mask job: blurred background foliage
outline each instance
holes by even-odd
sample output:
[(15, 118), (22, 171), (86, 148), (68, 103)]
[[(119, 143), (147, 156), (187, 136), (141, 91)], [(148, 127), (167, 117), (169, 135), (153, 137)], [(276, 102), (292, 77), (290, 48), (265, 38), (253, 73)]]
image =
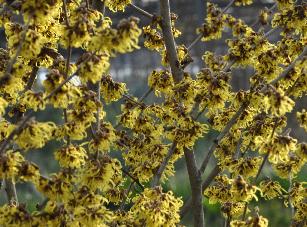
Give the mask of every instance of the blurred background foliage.
[[(160, 59), (159, 55), (144, 48), (142, 38), (140, 41), (140, 49), (132, 53), (120, 55), (112, 59), (110, 73), (114, 80), (125, 82), (129, 90), (129, 94), (140, 97), (148, 90), (147, 77), (153, 69), (161, 68)], [(195, 30), (204, 22), (204, 0), (171, 0), (171, 5), (175, 12), (179, 17), (176, 24), (183, 34), (177, 41), (178, 44), (184, 44), (188, 46), (196, 36)], [(290, 222), (289, 218), (290, 208), (286, 207), (283, 200), (277, 200), (267, 201), (262, 199), (256, 204), (254, 201), (254, 205), (260, 207), (260, 214), (270, 219), (269, 226), (289, 226)], [(59, 164), (55, 161), (53, 153), (63, 145), (56, 141), (51, 141), (43, 149), (30, 151), (26, 154), (27, 159), (32, 161), (39, 165), (41, 172), (45, 175), (56, 172), (59, 168)], [(205, 51), (209, 50), (218, 54), (225, 54), (227, 51), (225, 40), (231, 36), (226, 30), (221, 40), (200, 43), (190, 51), (194, 62), (185, 69), (194, 75), (204, 66), (201, 57)], [(164, 190), (172, 190), (176, 196), (181, 197), (184, 201), (190, 196), (190, 185), (184, 159), (180, 159), (176, 164), (176, 174), (163, 184)], [(267, 0), (256, 0), (252, 5), (245, 7), (234, 7), (229, 9), (228, 12), (236, 17), (243, 19), (248, 24), (252, 24), (257, 19), (257, 15), (264, 6), (269, 8), (273, 5), (273, 1)], [(21, 203), (26, 203), (29, 210), (35, 210), (37, 204), (41, 203), (44, 199), (35, 189), (33, 185), (26, 183), (17, 185), (18, 196)], [(209, 204), (208, 199), (204, 199), (206, 226), (223, 226), (224, 220), (220, 213), (220, 206), (216, 204)], [(238, 69), (233, 71), (232, 84), (233, 91), (244, 90), (249, 89), (249, 79), (248, 75), (252, 75), (253, 70), (250, 68)], [(198, 141), (195, 147), (196, 158), (199, 163), (201, 162), (217, 133), (216, 131), (210, 131), (204, 138)], [(133, 15), (141, 18), (140, 26), (150, 23), (149, 19), (144, 17), (136, 12), (129, 6), (125, 12), (116, 14), (106, 11), (106, 16), (111, 17), (115, 25), (123, 18)], [(38, 121), (52, 121), (56, 123), (62, 123), (63, 119), (61, 110), (56, 110), (52, 108), (49, 108), (35, 116)], [(299, 127), (294, 114), (288, 114), (288, 125), (292, 128), (291, 135), (301, 141), (306, 140), (307, 136), (303, 129)], [(114, 125), (117, 121), (116, 117), (120, 112), (120, 106), (122, 101), (110, 104), (103, 107), (107, 114), (104, 120), (109, 121)], [(152, 13), (158, 13), (158, 2), (155, 0), (139, 0), (134, 3)], [(289, 187), (288, 182), (273, 175), (270, 167), (266, 165), (261, 178), (268, 176), (279, 181), (286, 190)], [(295, 108), (292, 112), (306, 108), (307, 98), (304, 97), (297, 101)], [(151, 93), (145, 101), (145, 103), (159, 102), (159, 99)], [(307, 168), (305, 166), (298, 177), (300, 181), (307, 181), (306, 176)], [(4, 48), (6, 44), (4, 31), (0, 30), (0, 46)], [(192, 216), (188, 215), (183, 219), (183, 224), (187, 226), (191, 226), (192, 220)], [(74, 62), (82, 53), (82, 49), (74, 50), (72, 58)], [(216, 0), (212, 1), (222, 7), (227, 5), (228, 1)], [(0, 203), (3, 204), (6, 200), (3, 190), (0, 194)], [(38, 80), (35, 85), (36, 90), (42, 89), (41, 80)], [(120, 153), (114, 149), (110, 154), (115, 157), (120, 157)], [(38, 78), (42, 79), (46, 73), (42, 69)], [(273, 42), (279, 37), (272, 35), (269, 39)], [(212, 169), (214, 159), (211, 164), (208, 169)], [(97, 2), (96, 7), (101, 7)], [(256, 29), (266, 29), (257, 27)]]

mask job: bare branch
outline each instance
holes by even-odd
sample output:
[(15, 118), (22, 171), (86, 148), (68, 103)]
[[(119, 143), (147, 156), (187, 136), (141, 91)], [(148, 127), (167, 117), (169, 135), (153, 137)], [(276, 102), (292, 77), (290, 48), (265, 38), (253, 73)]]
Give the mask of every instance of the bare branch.
[(155, 174), (152, 181), (151, 186), (152, 187), (154, 187), (158, 185), (163, 173), (163, 172), (167, 165), (170, 159), (176, 148), (177, 144), (178, 143), (174, 142), (173, 143), (167, 154), (165, 158), (161, 164), (158, 170)]
[(5, 189), (8, 199), (8, 203), (11, 205), (18, 205), (18, 200), (15, 184), (13, 180), (11, 179), (6, 179), (5, 182)]
[(228, 134), (231, 128), (236, 122), (238, 118), (245, 109), (248, 106), (245, 104), (243, 104), (236, 113), (229, 121), (225, 127), (216, 138), (211, 146), (208, 151), (207, 155), (203, 161), (201, 166), (200, 168), (200, 172), (203, 174), (209, 162), (210, 158), (214, 151), (217, 147), (219, 143), (224, 137), (224, 136)]
[(287, 76), (290, 71), (294, 68), (296, 63), (304, 58), (307, 54), (307, 47), (305, 47), (300, 55), (285, 69), (279, 76), (280, 77), (278, 77), (269, 83), (272, 85), (276, 84), (276, 83)]
[(163, 36), (163, 38), (165, 42), (166, 50), (171, 69), (172, 75), (174, 79), (175, 82), (180, 82), (183, 77), (183, 73), (182, 69), (179, 68), (179, 60), (177, 54), (175, 41), (172, 32), (171, 24), (170, 9), (169, 0), (160, 0), (160, 8), (162, 20), (161, 24)]
[[(220, 167), (217, 164), (205, 180), (203, 181), (202, 186), (202, 192), (206, 190), (208, 186), (209, 186), (214, 179), (221, 171)], [(185, 203), (183, 207), (181, 208), (180, 213), (181, 218), (185, 216), (188, 212), (190, 209), (192, 205), (192, 198), (190, 197)]]
[(143, 15), (149, 18), (153, 18), (155, 16), (153, 15), (137, 6), (131, 3), (130, 5), (135, 9), (137, 10), (135, 11), (137, 11)]
[(227, 6), (222, 10), (221, 14), (223, 14), (232, 6), (235, 1), (236, 0), (231, 0)]
[(66, 25), (69, 29), (70, 25), (68, 17), (68, 14), (66, 0), (63, 0), (63, 8), (65, 20)]
[(191, 198), (193, 210), (194, 224), (194, 226), (204, 227), (204, 211), (202, 201), (203, 196), (202, 195), (202, 191), (201, 174), (198, 169), (195, 158), (193, 150), (191, 151), (185, 148), (184, 152), (187, 168), (189, 176), (189, 181), (190, 181), (192, 200)]
[(150, 89), (143, 94), (140, 98), (139, 101), (141, 102), (148, 97), (153, 90), (151, 87)]
[(130, 177), (137, 185), (139, 185), (142, 190), (144, 190), (144, 186), (139, 182), (139, 180), (132, 176), (129, 172), (129, 171), (122, 168), (123, 169), (121, 169), (123, 173)]
[(200, 41), (203, 36), (203, 35), (201, 32), (192, 42), (187, 48), (188, 51), (190, 51), (193, 47), (195, 45)]

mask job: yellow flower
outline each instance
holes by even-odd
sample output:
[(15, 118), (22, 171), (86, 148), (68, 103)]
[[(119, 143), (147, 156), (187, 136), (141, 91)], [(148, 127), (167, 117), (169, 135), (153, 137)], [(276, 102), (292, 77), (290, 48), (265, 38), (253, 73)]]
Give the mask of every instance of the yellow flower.
[(306, 143), (302, 142), (304, 143), (299, 143), (297, 147), (296, 153), (298, 156), (299, 157), (305, 161), (307, 160), (307, 143)]
[(3, 226), (16, 227), (20, 226), (27, 227), (31, 227), (32, 225), (31, 215), (30, 214), (26, 209), (25, 205), (19, 204), (21, 205), (10, 205), (6, 204), (1, 207), (0, 208), (0, 225)]
[[(144, 142), (139, 139), (135, 139), (131, 149), (127, 153), (123, 155), (125, 160), (126, 164), (131, 167), (131, 171), (136, 178), (141, 182), (146, 182), (154, 175), (164, 159), (170, 148), (169, 145), (159, 144), (143, 144)], [(165, 176), (169, 176), (173, 174), (172, 164), (173, 163), (169, 162), (163, 174), (162, 179), (165, 179)]]
[(5, 98), (0, 97), (0, 116), (5, 114), (5, 110), (9, 103), (4, 99)]
[(73, 187), (72, 183), (67, 181), (61, 177), (61, 173), (57, 174), (52, 175), (50, 179), (46, 178), (47, 177), (40, 176), (39, 180), (35, 183), (35, 185), (38, 191), (45, 195), (45, 196), (51, 200), (56, 201), (62, 201), (64, 202), (69, 200), (72, 196), (71, 192)]
[(301, 203), (297, 204), (296, 208), (295, 206), (296, 211), (294, 217), (293, 216), (294, 222), (294, 224), (300, 225), (304, 225), (305, 220), (307, 215), (307, 205), (306, 201), (302, 201)]
[(203, 34), (202, 41), (208, 41), (221, 38), (225, 23), (224, 23), (227, 16), (224, 14), (222, 14), (221, 9), (216, 6), (218, 5), (210, 3), (207, 3), (207, 17), (205, 22), (202, 26), (202, 27), (197, 29), (197, 33)]
[(220, 203), (229, 201), (229, 198), (231, 198), (231, 194), (229, 185), (231, 184), (232, 180), (230, 179), (225, 175), (222, 175), (215, 177), (215, 183), (207, 188), (204, 192), (204, 194), (209, 200), (209, 204), (214, 204), (218, 202)]
[(109, 211), (106, 207), (102, 205), (96, 204), (97, 205), (81, 206), (76, 206), (73, 213), (74, 217), (74, 222), (77, 222), (79, 226), (89, 226), (106, 227), (110, 226), (109, 224), (113, 219), (113, 215), (112, 211)]
[(88, 160), (80, 172), (80, 176), (79, 181), (81, 185), (85, 185), (89, 187), (93, 191), (98, 189), (104, 192), (110, 190), (108, 189), (114, 188), (116, 184), (122, 180), (121, 167), (120, 162), (116, 159), (112, 159), (105, 155), (99, 159), (95, 160)]
[(60, 40), (62, 45), (67, 48), (68, 46), (75, 47), (85, 47), (90, 39), (91, 39), (91, 35), (95, 29), (96, 28), (96, 24), (100, 19), (102, 15), (101, 13), (95, 10), (86, 8), (85, 6), (81, 6), (77, 8), (72, 10), (71, 14), (69, 17), (69, 27), (67, 27), (67, 25), (63, 27), (63, 35), (62, 35)]
[(24, 14), (24, 19), (27, 24), (30, 19), (34, 21), (35, 24), (39, 23), (44, 25), (54, 18), (59, 17), (60, 13), (60, 10), (62, 3), (60, 0), (51, 1), (29, 0), (31, 1), (24, 1), (21, 7), (22, 10)]
[(150, 88), (154, 89), (156, 95), (158, 96), (161, 92), (167, 95), (171, 94), (174, 83), (173, 78), (170, 72), (168, 71), (155, 71), (155, 70), (149, 75), (148, 80), (148, 84)]
[(95, 153), (98, 151), (106, 152), (110, 150), (111, 146), (114, 142), (116, 139), (115, 131), (111, 124), (107, 122), (102, 122), (100, 123), (100, 127), (98, 130), (95, 135), (95, 137), (89, 144), (89, 148), (90, 152)]
[(129, 0), (105, 0), (104, 3), (111, 11), (115, 12), (120, 11), (124, 11), (127, 5), (128, 6), (133, 1)]
[(8, 150), (10, 151), (6, 151), (5, 154), (1, 154), (0, 157), (0, 179), (13, 179), (15, 182), (15, 179), (19, 176), (19, 172), (23, 162), (24, 162), (24, 159), (22, 155), (18, 152), (14, 152), (13, 150)]
[(230, 222), (230, 227), (255, 227), (253, 226), (262, 227), (268, 227), (268, 220), (262, 216), (257, 215), (256, 217), (248, 217), (246, 221), (234, 220)]
[(85, 90), (87, 91), (84, 91), (82, 96), (76, 100), (73, 106), (74, 107), (67, 111), (67, 118), (68, 122), (75, 122), (76, 124), (80, 124), (84, 126), (85, 128), (89, 127), (91, 123), (96, 121), (96, 115), (98, 107), (101, 109), (100, 114), (100, 119), (101, 119), (105, 116), (105, 112), (102, 110), (102, 106), (98, 99), (97, 98), (95, 93), (90, 91)]
[(1, 142), (10, 135), (10, 134), (14, 129), (15, 127), (16, 126), (12, 124), (5, 120), (1, 119), (0, 120), (0, 140)]
[(259, 185), (263, 196), (265, 199), (269, 199), (270, 200), (276, 198), (274, 197), (282, 198), (283, 194), (287, 192), (286, 190), (282, 188), (278, 181), (273, 181), (270, 179), (266, 179), (268, 180), (261, 181)]
[(295, 155), (293, 154), (289, 154), (290, 158), (289, 156), (288, 160), (281, 161), (273, 164), (273, 169), (277, 174), (279, 177), (288, 179), (290, 177), (288, 176), (295, 177), (300, 170), (301, 170), (305, 163), (303, 159), (301, 159)]
[(292, 8), (294, 5), (294, 0), (277, 0), (278, 6), (279, 9), (282, 10), (289, 8)]
[(219, 71), (225, 67), (226, 63), (221, 56), (217, 56), (213, 54), (215, 53), (208, 51), (206, 51), (204, 55), (203, 54), (202, 59), (206, 64), (212, 71)]
[(290, 151), (295, 151), (296, 149), (297, 140), (289, 136), (285, 135), (279, 135), (275, 136), (270, 140), (266, 143), (262, 144), (262, 145), (259, 150), (260, 154), (269, 153), (269, 158), (268, 158), (271, 163), (276, 163), (279, 161), (286, 161), (289, 159), (288, 155)]
[(34, 111), (41, 110), (45, 109), (46, 102), (45, 99), (46, 95), (44, 93), (40, 92), (38, 92), (36, 93), (30, 90), (24, 93), (20, 100), (21, 105), (24, 105), (26, 109), (30, 108), (34, 110)]
[(16, 138), (16, 142), (20, 148), (27, 150), (32, 149), (40, 148), (44, 146), (47, 142), (53, 138), (53, 134), (56, 128), (56, 125), (52, 122), (37, 122), (33, 121), (28, 124), (25, 129), (23, 129), (19, 136)]
[(283, 94), (283, 92), (274, 90), (273, 86), (271, 91), (268, 91), (270, 106), (271, 107), (270, 110), (272, 113), (273, 114), (277, 116), (282, 116), (289, 112), (293, 109), (294, 105), (295, 104), (293, 100)]
[(86, 186), (82, 186), (75, 192), (74, 193), (74, 198), (69, 201), (69, 205), (73, 206), (76, 204), (83, 206), (99, 205), (103, 205), (109, 202), (108, 201), (108, 200), (98, 193), (94, 191), (90, 190), (91, 189)]
[[(67, 83), (64, 85), (48, 99), (53, 104), (55, 108), (67, 108), (67, 106), (81, 96), (81, 93), (79, 89), (75, 86), (74, 87), (71, 83)], [(49, 93), (54, 92), (55, 88), (56, 90), (60, 84), (64, 82), (65, 78), (63, 74), (58, 70), (53, 69), (53, 70), (48, 71), (50, 72), (46, 75), (47, 79), (43, 81), (43, 85), (47, 93)]]
[(175, 98), (177, 101), (182, 102), (181, 106), (182, 105), (187, 107), (189, 112), (191, 110), (195, 101), (196, 95), (198, 94), (199, 90), (199, 83), (197, 83), (197, 81), (192, 79), (191, 77), (192, 76), (187, 73), (185, 73), (183, 79), (173, 87), (173, 91), (169, 98), (171, 99)]
[(253, 2), (253, 0), (235, 0), (235, 4), (236, 6), (240, 6), (243, 5), (243, 6), (252, 4)]
[(297, 118), (299, 123), (300, 123), (300, 126), (305, 129), (306, 132), (307, 130), (307, 112), (304, 108), (301, 112), (297, 112), (296, 115)]
[(32, 163), (28, 161), (24, 161), (20, 167), (19, 169), (20, 175), (20, 179), (24, 181), (28, 181), (33, 183), (37, 183), (40, 177), (39, 167), (33, 163)]
[(137, 25), (138, 23), (138, 19), (134, 17), (129, 17), (131, 18), (121, 20), (116, 29), (110, 28), (111, 21), (108, 17), (96, 31), (95, 30), (95, 34), (91, 39), (88, 44), (88, 50), (96, 51), (100, 54), (108, 54), (113, 57), (115, 53), (125, 53), (130, 52), (138, 48), (138, 40), (141, 33), (141, 29), (139, 29)]
[(103, 75), (100, 82), (101, 86), (101, 94), (103, 99), (108, 103), (119, 100), (123, 95), (123, 94), (127, 92), (126, 84), (114, 81), (113, 80), (110, 75)]
[(23, 31), (22, 29), (23, 28), (18, 25), (11, 23), (6, 23), (5, 26), (5, 31), (7, 36), (9, 49), (11, 50), (11, 55), (13, 56), (17, 53), (17, 48), (21, 42), (21, 50), (19, 55), (28, 60), (30, 60), (36, 57), (37, 57), (46, 41), (46, 39), (42, 34), (37, 31), (33, 29), (28, 28), (28, 29)]
[(161, 187), (151, 188), (146, 188), (143, 193), (137, 196), (133, 200), (134, 204), (131, 209), (130, 212), (133, 217), (138, 225), (141, 225), (143, 222), (146, 226), (151, 227), (166, 226), (175, 227), (178, 222), (180, 221), (179, 210), (183, 203), (181, 199), (174, 197), (172, 192), (163, 193)]
[(255, 177), (262, 162), (262, 157), (255, 157), (251, 158), (241, 158), (233, 161), (230, 165), (229, 171), (234, 174), (234, 176), (242, 175), (244, 178)]
[(60, 166), (66, 168), (79, 168), (85, 164), (85, 161), (87, 157), (86, 152), (84, 148), (80, 146), (76, 146), (70, 145), (69, 146), (61, 148), (55, 152), (55, 159), (59, 161)]
[(116, 37), (114, 45), (115, 45), (114, 49), (118, 52), (120, 53), (124, 53), (133, 51), (134, 48), (137, 49), (139, 48), (138, 43), (139, 36), (140, 36), (142, 31), (138, 27), (137, 25), (139, 21), (137, 18), (133, 17), (129, 17), (129, 20), (125, 19), (120, 21), (117, 28), (117, 37)]
[(254, 197), (257, 201), (258, 199), (255, 192), (260, 191), (262, 191), (257, 187), (249, 184), (239, 175), (233, 182), (231, 185), (230, 191), (231, 195), (233, 201), (242, 202), (248, 202), (252, 200)]
[(145, 39), (144, 44), (144, 46), (148, 48), (148, 49), (155, 50), (159, 51), (160, 50), (164, 48), (164, 41), (161, 32), (157, 31), (158, 30), (153, 28), (149, 25), (144, 27), (143, 26), (143, 31)]
[(81, 140), (87, 136), (86, 128), (85, 125), (79, 122), (72, 121), (74, 122), (69, 122), (64, 124), (64, 125), (58, 127), (55, 132), (54, 134), (57, 139), (62, 139), (66, 136), (69, 136), (70, 139), (75, 140)]
[[(136, 107), (134, 103), (128, 100), (126, 100), (126, 103), (122, 105), (121, 106), (121, 114), (122, 115), (118, 116), (119, 120), (120, 123), (124, 126), (128, 128), (133, 128), (136, 120), (140, 114), (142, 110), (142, 107), (137, 106)], [(134, 99), (137, 103), (137, 99), (135, 98)]]
[(292, 186), (291, 185), (291, 190), (289, 192), (289, 197), (291, 201), (291, 202), (294, 206), (298, 206), (298, 205), (303, 203), (303, 202), (306, 198), (306, 186), (305, 186), (307, 183), (305, 182), (294, 182)]
[(221, 210), (224, 216), (226, 217), (235, 218), (243, 214), (244, 212), (245, 207), (245, 203), (241, 202), (235, 202), (237, 203), (230, 202), (226, 202), (221, 206)]
[(79, 63), (80, 65), (80, 69), (78, 74), (80, 78), (82, 83), (86, 84), (89, 81), (93, 83), (100, 81), (103, 76), (104, 73), (108, 70), (110, 65), (109, 60), (109, 56), (107, 55), (92, 55), (88, 53), (81, 57), (81, 59), (88, 59), (85, 62), (81, 60)]
[[(179, 67), (183, 69), (189, 64), (194, 61), (193, 60), (192, 57), (189, 55), (188, 50), (184, 45), (181, 45), (176, 47), (178, 58), (178, 63)], [(161, 62), (163, 66), (167, 67), (169, 65), (169, 61), (166, 48), (165, 50), (164, 48), (162, 51), (162, 57)]]
[(182, 123), (169, 132), (167, 132), (167, 136), (170, 140), (174, 141), (180, 146), (187, 148), (192, 148), (194, 145), (197, 139), (201, 138), (204, 133), (207, 133), (209, 128), (208, 125), (195, 121), (190, 118), (186, 118)]

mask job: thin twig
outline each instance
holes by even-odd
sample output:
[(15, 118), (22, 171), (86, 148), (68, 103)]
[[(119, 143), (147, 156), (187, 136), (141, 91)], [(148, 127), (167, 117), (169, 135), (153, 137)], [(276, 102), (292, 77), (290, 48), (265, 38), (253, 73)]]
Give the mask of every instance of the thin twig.
[[(93, 135), (96, 135), (100, 130), (100, 115), (101, 109), (100, 105), (102, 105), (101, 98), (101, 94), (100, 89), (101, 91), (101, 85), (99, 80), (95, 85), (96, 88), (95, 88), (97, 96), (97, 97), (99, 104), (97, 107), (96, 120), (96, 133)], [(99, 157), (99, 150), (97, 146), (96, 155), (95, 154), (97, 160)], [(92, 130), (92, 126), (91, 124), (91, 128)]]
[(25, 91), (30, 90), (34, 84), (37, 74), (38, 70), (38, 68), (35, 64), (32, 69), (32, 71), (29, 79), (25, 88)]
[(222, 14), (223, 14), (232, 6), (235, 1), (236, 0), (231, 0), (233, 1), (230, 1), (228, 5), (224, 8), (223, 9), (221, 13)]
[(200, 41), (203, 36), (203, 35), (201, 32), (192, 42), (187, 48), (188, 51), (190, 51), (193, 47), (195, 45)]
[(151, 88), (141, 96), (139, 100), (141, 102), (149, 96), (149, 94), (154, 90)]
[(144, 186), (140, 183), (138, 179), (137, 179), (129, 173), (130, 172), (126, 170), (122, 168), (123, 169), (121, 169), (123, 173), (130, 177), (138, 186), (140, 186), (141, 189), (144, 190)]
[(167, 165), (170, 159), (176, 148), (177, 144), (178, 143), (174, 142), (173, 143), (166, 156), (161, 164), (158, 169), (153, 178), (151, 185), (151, 187), (154, 187), (158, 185), (163, 173), (163, 172)]
[(280, 28), (277, 27), (273, 28), (264, 34), (264, 38), (265, 36), (266, 38), (273, 34), (273, 33), (279, 29)]
[(225, 127), (216, 138), (213, 143), (210, 147), (206, 157), (205, 158), (202, 163), (200, 168), (200, 172), (203, 174), (209, 162), (210, 158), (214, 151), (217, 147), (219, 143), (224, 137), (224, 136), (228, 134), (230, 129), (234, 125), (241, 114), (245, 109), (247, 106), (247, 104), (245, 103), (241, 105), (241, 106), (234, 116), (230, 119)]
[(63, 0), (63, 9), (64, 13), (65, 21), (67, 28), (70, 28), (70, 22), (69, 24), (68, 14), (66, 0)]
[(244, 221), (246, 217), (247, 210), (248, 206), (248, 204), (249, 203), (245, 202), (243, 214), (241, 220)]
[(86, 4), (86, 8), (89, 9), (90, 9), (90, 5), (89, 0), (85, 0)]
[[(78, 74), (75, 73), (73, 74), (66, 79), (57, 87), (52, 91), (45, 97), (45, 100), (48, 100), (50, 98), (56, 93), (61, 90), (62, 87), (67, 83), (75, 76)], [(79, 71), (78, 69), (77, 71)]]
[(153, 15), (137, 6), (131, 3), (130, 5), (139, 12), (143, 15), (147, 17), (152, 19), (154, 16), (155, 15)]
[(288, 196), (289, 205), (291, 212), (291, 221), (293, 217), (294, 217), (295, 213), (294, 207), (292, 203), (290, 193), (292, 189), (292, 177), (290, 172), (289, 175), (289, 187), (288, 192), (289, 198)]
[[(253, 27), (257, 25), (260, 21), (259, 16), (258, 16), (257, 20), (251, 25), (249, 26), (252, 27)], [(276, 8), (278, 4), (276, 2), (272, 7), (267, 10), (270, 12)]]
[(137, 105), (144, 108), (145, 106), (146, 108), (146, 105), (142, 103), (135, 100), (131, 97), (129, 95), (123, 94), (123, 97), (132, 102), (136, 105)]
[(130, 192), (133, 185), (134, 185), (135, 181), (131, 182), (129, 186), (126, 194), (125, 197), (122, 202), (120, 206), (119, 210), (124, 210), (125, 205)]

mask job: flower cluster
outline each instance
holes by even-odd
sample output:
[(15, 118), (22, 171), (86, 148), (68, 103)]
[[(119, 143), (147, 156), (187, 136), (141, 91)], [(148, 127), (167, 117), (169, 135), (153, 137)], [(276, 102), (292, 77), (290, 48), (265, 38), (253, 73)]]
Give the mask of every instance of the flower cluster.
[(143, 223), (147, 226), (160, 226), (164, 225), (171, 226), (176, 226), (180, 219), (178, 213), (179, 210), (182, 205), (182, 201), (180, 199), (176, 199), (171, 192), (163, 193), (161, 187), (157, 187), (152, 189), (145, 189), (143, 193), (138, 196), (134, 198), (134, 205), (131, 209), (131, 213), (135, 219), (136, 223), (139, 224)]

